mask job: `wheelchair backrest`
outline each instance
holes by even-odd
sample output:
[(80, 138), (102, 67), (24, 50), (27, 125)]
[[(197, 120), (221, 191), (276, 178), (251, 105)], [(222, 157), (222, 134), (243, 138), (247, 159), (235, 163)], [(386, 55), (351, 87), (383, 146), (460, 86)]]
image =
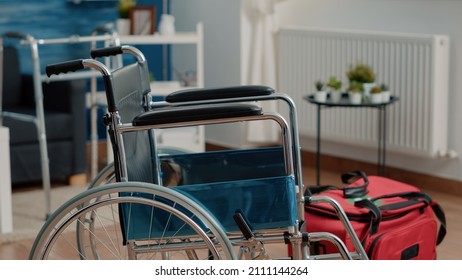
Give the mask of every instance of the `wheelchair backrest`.
[[(149, 106), (148, 97), (149, 99), (150, 88), (147, 63), (144, 61), (134, 63), (115, 70), (112, 73), (113, 94), (116, 108), (119, 114), (121, 123), (131, 123), (134, 117), (147, 110)], [(125, 153), (125, 158), (127, 169), (127, 177), (129, 181), (138, 181), (152, 183), (158, 183), (157, 175), (157, 163), (155, 153), (154, 131), (148, 130), (142, 130), (144, 131), (129, 132), (123, 133), (123, 146)], [(114, 147), (114, 157), (120, 157), (120, 153), (118, 147)], [(116, 174), (121, 174), (120, 166), (116, 163)]]

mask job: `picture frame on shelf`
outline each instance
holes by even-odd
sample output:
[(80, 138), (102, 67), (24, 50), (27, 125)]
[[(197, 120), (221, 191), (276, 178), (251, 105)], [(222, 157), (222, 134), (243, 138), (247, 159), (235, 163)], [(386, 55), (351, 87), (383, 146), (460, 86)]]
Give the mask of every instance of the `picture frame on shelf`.
[(155, 24), (156, 24), (156, 6), (136, 6), (130, 10), (130, 35), (149, 35), (154, 34), (156, 28)]

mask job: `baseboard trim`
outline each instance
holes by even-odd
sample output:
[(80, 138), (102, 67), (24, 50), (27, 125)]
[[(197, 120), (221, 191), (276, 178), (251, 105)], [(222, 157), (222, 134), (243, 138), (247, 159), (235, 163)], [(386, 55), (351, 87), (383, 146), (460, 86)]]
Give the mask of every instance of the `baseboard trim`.
[(69, 176), (68, 181), (68, 185), (73, 186), (79, 186), (86, 185), (88, 182), (88, 177), (86, 173), (82, 173), (80, 174), (76, 174)]

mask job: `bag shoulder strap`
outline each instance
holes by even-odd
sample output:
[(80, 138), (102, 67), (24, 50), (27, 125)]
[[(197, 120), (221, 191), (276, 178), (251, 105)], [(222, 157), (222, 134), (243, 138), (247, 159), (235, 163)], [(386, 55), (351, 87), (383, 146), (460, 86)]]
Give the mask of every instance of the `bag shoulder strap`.
[(378, 230), (379, 225), (382, 218), (381, 210), (371, 200), (366, 198), (358, 201), (356, 201), (354, 205), (357, 207), (362, 207), (368, 209), (370, 212), (371, 217), (370, 218), (369, 234), (371, 235), (375, 234)]
[(311, 186), (308, 186), (307, 190), (308, 189), (312, 195), (317, 194), (330, 190), (340, 190), (341, 188), (337, 186), (331, 185), (320, 185), (322, 186), (313, 185)]
[(433, 201), (431, 204), (432, 210), (434, 211), (435, 215), (440, 223), (440, 226), (437, 237), (437, 245), (438, 245), (442, 242), (445, 237), (447, 232), (446, 223), (446, 219), (444, 211), (441, 206), (437, 203)]
[[(370, 234), (377, 232), (378, 226), (380, 222), (381, 215), (376, 214), (377, 210), (380, 214), (381, 213), (380, 208), (376, 206), (373, 202), (379, 199), (397, 197), (402, 197), (411, 200), (416, 200), (423, 201), (426, 205), (431, 207), (436, 217), (440, 224), (437, 236), (437, 241), (436, 245), (439, 245), (444, 239), (446, 235), (447, 231), (446, 220), (445, 213), (441, 206), (436, 202), (432, 200), (431, 196), (425, 193), (421, 192), (402, 192), (404, 193), (399, 193), (383, 195), (372, 199), (366, 199), (356, 202), (355, 206), (365, 207), (371, 211), (372, 215), (370, 230)], [(380, 218), (377, 222), (373, 219), (378, 217)]]
[[(341, 179), (343, 183), (348, 184), (347, 186), (343, 187), (333, 186), (335, 185), (308, 186), (307, 191), (306, 189), (306, 194), (318, 194), (330, 190), (342, 190), (344, 198), (353, 198), (365, 196), (368, 192), (367, 188), (369, 183), (366, 173), (362, 171), (353, 171), (351, 172), (345, 173), (341, 175)], [(357, 186), (348, 186), (353, 182), (360, 179), (364, 180), (362, 184)]]

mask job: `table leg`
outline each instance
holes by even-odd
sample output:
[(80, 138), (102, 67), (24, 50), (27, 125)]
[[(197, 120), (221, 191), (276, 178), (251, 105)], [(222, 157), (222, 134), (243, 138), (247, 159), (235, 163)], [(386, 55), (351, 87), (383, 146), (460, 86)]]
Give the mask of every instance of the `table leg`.
[(321, 128), (321, 115), (320, 117), (321, 108), (319, 104), (317, 107), (317, 138), (316, 143), (317, 147), (316, 158), (316, 184), (319, 185), (320, 185), (320, 165), (321, 157), (320, 153), (321, 145), (320, 140)]
[(382, 175), (381, 176), (385, 175), (385, 165), (386, 143), (386, 110), (385, 106), (381, 106), (377, 109), (379, 110), (378, 121), (378, 171), (378, 175)]
[(383, 147), (382, 148), (382, 171), (382, 175), (385, 175), (386, 159), (386, 144), (387, 134), (386, 136), (387, 129), (387, 125), (386, 120), (387, 122), (387, 116), (386, 112), (387, 108), (385, 106), (383, 109), (383, 116), (382, 123), (383, 121), (382, 128), (383, 129), (382, 136), (383, 141), (382, 143)]

